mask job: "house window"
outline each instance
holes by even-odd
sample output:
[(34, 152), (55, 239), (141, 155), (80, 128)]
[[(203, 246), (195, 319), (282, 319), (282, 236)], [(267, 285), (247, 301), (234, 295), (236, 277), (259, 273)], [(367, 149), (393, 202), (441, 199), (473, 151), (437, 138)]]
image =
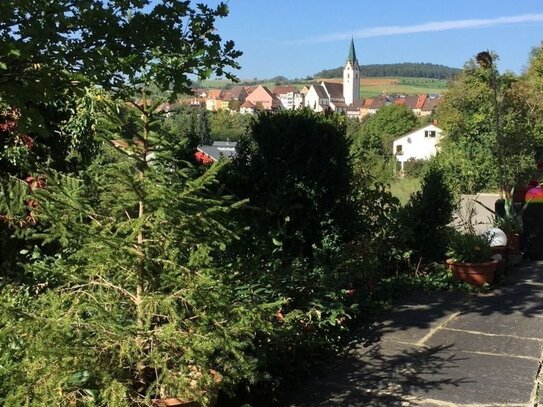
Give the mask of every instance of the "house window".
[(426, 130), (425, 133), (425, 137), (436, 137), (436, 131), (434, 130)]
[(348, 72), (347, 74), (347, 79), (351, 78), (350, 77), (350, 75)]
[(404, 153), (403, 152), (402, 146), (403, 145), (400, 144), (396, 145), (396, 155), (400, 155)]

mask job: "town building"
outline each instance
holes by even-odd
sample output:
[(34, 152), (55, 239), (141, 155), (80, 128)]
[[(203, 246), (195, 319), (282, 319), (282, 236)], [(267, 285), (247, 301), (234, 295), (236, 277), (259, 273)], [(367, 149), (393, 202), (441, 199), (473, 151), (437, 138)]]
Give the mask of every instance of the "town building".
[(410, 160), (425, 160), (429, 159), (437, 154), (442, 134), (442, 130), (434, 124), (429, 124), (425, 126), (410, 132), (394, 140), (393, 145), (393, 153), (400, 165), (400, 175), (403, 175), (404, 171), (405, 163)]
[[(417, 116), (425, 116), (433, 114), (441, 99), (438, 95), (430, 95), (426, 94), (414, 95), (388, 96), (384, 94), (374, 97), (365, 99), (361, 98), (361, 83), (360, 68), (356, 53), (354, 41), (352, 38), (343, 70), (343, 80), (333, 79), (307, 85), (300, 89), (292, 85), (277, 85), (273, 91), (262, 85), (246, 86), (235, 86), (228, 90), (212, 89), (208, 91), (205, 101), (206, 109), (213, 111), (220, 110), (234, 110), (244, 114), (252, 114), (260, 110), (293, 109), (305, 107), (318, 112), (331, 111), (345, 115), (350, 118), (362, 119), (366, 115), (374, 114), (382, 107), (393, 103), (404, 106), (409, 109)], [(203, 100), (195, 98), (192, 102), (194, 106), (203, 105)], [(205, 94), (205, 90), (199, 89), (194, 93), (201, 97)]]
[(289, 110), (298, 108), (303, 105), (303, 96), (300, 92), (295, 86), (289, 85), (281, 85), (274, 88), (273, 92), (279, 99), (283, 108)]
[(354, 40), (352, 38), (349, 51), (343, 74), (343, 93), (344, 103), (349, 106), (360, 100), (360, 69), (356, 55), (354, 44)]
[(278, 97), (271, 92), (267, 87), (259, 85), (246, 97), (246, 101), (248, 101), (254, 105), (257, 110), (274, 110), (278, 109), (282, 106), (280, 101)]
[(318, 112), (326, 110), (330, 110), (338, 113), (347, 114), (351, 117), (358, 117), (360, 114), (360, 108), (362, 105), (360, 98), (360, 68), (357, 59), (353, 40), (351, 40), (348, 56), (344, 66), (343, 77), (343, 82), (323, 81), (321, 83), (311, 85), (305, 96), (304, 106)]
[(197, 147), (197, 152), (195, 153), (195, 157), (197, 161), (203, 164), (209, 164), (216, 161), (220, 160), (222, 158), (231, 158), (236, 156), (236, 150), (237, 142), (223, 141), (216, 141), (209, 145), (201, 145)]

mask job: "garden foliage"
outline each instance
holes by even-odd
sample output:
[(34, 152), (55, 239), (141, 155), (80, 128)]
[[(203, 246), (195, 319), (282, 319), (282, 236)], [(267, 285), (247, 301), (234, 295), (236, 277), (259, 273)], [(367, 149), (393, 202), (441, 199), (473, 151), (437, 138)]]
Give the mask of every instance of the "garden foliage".
[[(177, 160), (170, 147), (177, 141), (161, 130), (161, 119), (154, 113), (156, 105), (139, 107), (142, 119), (135, 139), (110, 138), (95, 161), (80, 175), (65, 175), (51, 171), (46, 175), (47, 186), (34, 191), (33, 197), (39, 204), (35, 214), (42, 229), (34, 237), (43, 243), (21, 252), (26, 258), (25, 271), (32, 283), (23, 285), (5, 283), (2, 292), (0, 346), (2, 350), (0, 376), (0, 399), (4, 404), (45, 406), (70, 404), (120, 406), (150, 405), (153, 398), (176, 397), (209, 402), (219, 385), (225, 390), (242, 380), (255, 380), (256, 360), (248, 350), (257, 332), (267, 329), (279, 304), (261, 304), (252, 293), (237, 290), (234, 277), (240, 271), (219, 260), (236, 235), (229, 227), (229, 218), (240, 204), (216, 194), (216, 175), (220, 165), (203, 173), (186, 162)], [(108, 134), (119, 137), (115, 123)], [(43, 246), (58, 248), (48, 255)]]
[(343, 119), (339, 116), (318, 114), (308, 110), (261, 113), (253, 122), (249, 134), (239, 142), (238, 155), (224, 176), (227, 185), (239, 198), (249, 198), (248, 205), (237, 219), (238, 224), (246, 230), (231, 250), (233, 260), (246, 264), (239, 278), (247, 284), (258, 284), (267, 288), (260, 293), (271, 300), (276, 297), (289, 299), (277, 313), (283, 327), (271, 336), (263, 337), (259, 344), (264, 368), (278, 374), (285, 374), (284, 363), (294, 364), (308, 362), (316, 349), (328, 348), (338, 340), (338, 330), (343, 329), (348, 319), (356, 314), (355, 301), (354, 274), (364, 272), (351, 264), (361, 257), (350, 251), (354, 247), (355, 225), (358, 221), (351, 190), (352, 175)]
[(448, 229), (453, 217), (453, 212), (455, 208), (455, 198), (444, 178), (443, 170), (434, 164), (429, 167), (422, 181), (421, 189), (412, 195), (409, 201), (401, 210), (401, 221), (407, 246), (412, 250), (412, 256), (416, 262), (428, 263), (434, 261), (442, 261), (446, 252), (449, 233)]
[[(457, 192), (468, 193), (495, 190), (499, 188), (499, 175), (497, 155), (500, 147), (503, 158), (503, 171), (507, 190), (514, 186), (526, 183), (533, 169), (535, 154), (541, 143), (538, 139), (532, 114), (533, 108), (529, 106), (528, 90), (523, 84), (526, 79), (516, 77), (510, 73), (499, 74), (492, 66), (493, 71), (479, 67), (472, 59), (466, 65), (463, 71), (451, 85), (438, 109), (438, 121), (444, 132), (441, 153), (438, 158), (448, 182)], [(493, 88), (492, 90), (493, 75), (496, 75), (498, 117), (500, 132), (500, 143), (496, 138), (496, 121)]]
[[(0, 143), (0, 249), (2, 253), (0, 281), (0, 399), (1, 405), (151, 406), (156, 398), (175, 397), (210, 404), (220, 390), (231, 393), (260, 381), (274, 388), (284, 377), (294, 377), (339, 344), (350, 323), (378, 296), (415, 261), (442, 260), (447, 241), (446, 230), (454, 204), (448, 184), (471, 190), (496, 185), (494, 136), (490, 125), (491, 105), (487, 74), (470, 64), (452, 88), (440, 113), (446, 135), (442, 153), (426, 171), (421, 190), (402, 209), (384, 184), (392, 138), (413, 129), (419, 121), (402, 106), (387, 106), (358, 126), (333, 113), (319, 114), (306, 110), (261, 113), (253, 119), (232, 120), (226, 113), (210, 114), (183, 108), (165, 115), (165, 99), (154, 100), (150, 86), (170, 96), (189, 88), (188, 74), (204, 78), (237, 65), (238, 52), (214, 32), (215, 20), (228, 14), (223, 3), (214, 8), (179, 0), (156, 2), (150, 7), (146, 1), (59, 0), (35, 2), (7, 0), (0, 3)], [(508, 178), (524, 174), (525, 163), (541, 145), (540, 97), (530, 89), (541, 89), (541, 52), (535, 50), (527, 73), (520, 81), (508, 74), (498, 78)], [(240, 138), (238, 156), (231, 161), (206, 166), (194, 166), (195, 145), (229, 134)], [(443, 269), (426, 281), (447, 285)]]

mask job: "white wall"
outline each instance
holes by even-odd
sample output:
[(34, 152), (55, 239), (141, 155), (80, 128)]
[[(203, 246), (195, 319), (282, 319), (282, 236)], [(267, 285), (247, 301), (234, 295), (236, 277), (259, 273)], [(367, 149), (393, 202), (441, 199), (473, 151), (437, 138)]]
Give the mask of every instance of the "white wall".
[(347, 62), (343, 74), (343, 94), (346, 104), (349, 105), (356, 101), (360, 100), (360, 75), (358, 65), (352, 66), (350, 62)]
[(324, 99), (320, 98), (316, 91), (312, 85), (305, 97), (305, 100), (304, 105), (317, 112), (319, 112), (323, 111), (323, 108), (320, 104), (324, 102)]
[(279, 98), (284, 109), (294, 109), (295, 107), (295, 102), (297, 94), (300, 94), (297, 92), (287, 92), (287, 93), (279, 95)]
[[(442, 130), (435, 125), (431, 124), (401, 137), (397, 139), (393, 142), (393, 153), (396, 157), (398, 161), (402, 163), (411, 159), (429, 159), (437, 153), (437, 145), (440, 141)], [(425, 131), (436, 131), (436, 137), (425, 137)], [(401, 144), (403, 154), (397, 154), (397, 146)]]

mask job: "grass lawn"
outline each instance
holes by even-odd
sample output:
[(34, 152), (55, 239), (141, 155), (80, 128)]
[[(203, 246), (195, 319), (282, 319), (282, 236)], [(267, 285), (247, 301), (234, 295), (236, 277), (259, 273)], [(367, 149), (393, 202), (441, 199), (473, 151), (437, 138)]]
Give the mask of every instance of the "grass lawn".
[(390, 191), (392, 195), (399, 199), (401, 203), (401, 205), (405, 205), (409, 199), (410, 195), (415, 192), (419, 190), (421, 186), (421, 180), (418, 178), (404, 178), (402, 179), (398, 178), (391, 182)]

